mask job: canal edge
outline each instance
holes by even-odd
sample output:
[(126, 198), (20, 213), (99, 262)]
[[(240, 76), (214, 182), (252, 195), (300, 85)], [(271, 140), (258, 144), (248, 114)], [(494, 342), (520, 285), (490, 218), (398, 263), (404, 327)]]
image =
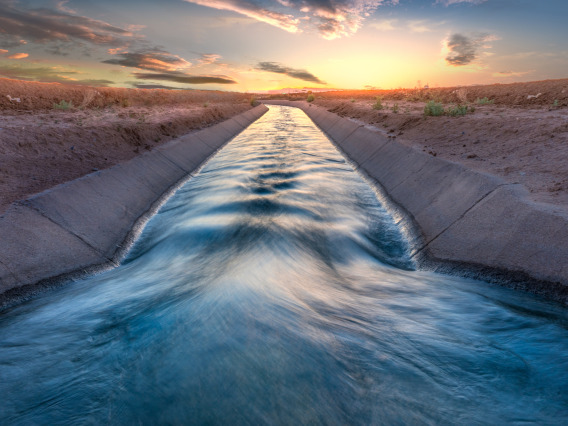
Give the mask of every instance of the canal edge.
[(13, 203), (0, 217), (0, 309), (19, 303), (47, 289), (113, 268), (124, 257), (140, 234), (148, 221), (171, 196), (203, 167), (225, 145), (268, 111), (266, 105), (260, 105), (210, 127), (175, 139), (131, 160), (59, 185), (23, 200)]
[(377, 192), (381, 200), (400, 223), (410, 243), (413, 258), (421, 269), (487, 281), (507, 287), (530, 292), (568, 305), (568, 214), (561, 213), (547, 205), (529, 201), (525, 187), (518, 184), (507, 183), (498, 177), (471, 170), (462, 165), (428, 155), (368, 128), (361, 124), (304, 101), (269, 100), (262, 103), (296, 107), (303, 111), (327, 136), (353, 166)]

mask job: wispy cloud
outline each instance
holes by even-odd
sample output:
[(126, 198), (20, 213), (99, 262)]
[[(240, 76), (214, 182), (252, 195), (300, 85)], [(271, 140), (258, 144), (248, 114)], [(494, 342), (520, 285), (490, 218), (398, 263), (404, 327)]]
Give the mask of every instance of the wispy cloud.
[(299, 30), (298, 25), (300, 21), (293, 16), (281, 13), (264, 8), (260, 6), (255, 2), (244, 0), (186, 0), (186, 1), (204, 6), (222, 10), (226, 10), (235, 12), (293, 33)]
[(23, 59), (28, 57), (30, 55), (27, 53), (16, 53), (9, 56), (8, 55), (8, 59)]
[(458, 33), (454, 33), (443, 41), (446, 53), (445, 59), (448, 64), (454, 66), (464, 66), (475, 62), (479, 57), (483, 49), (491, 48), (491, 46), (486, 43), (499, 39), (497, 37), (487, 34), (466, 35)]
[[(234, 84), (233, 79), (204, 76), (189, 76), (181, 72), (193, 66), (190, 62), (179, 56), (153, 46), (137, 33), (142, 27), (136, 26), (121, 28), (102, 21), (79, 15), (67, 6), (68, 0), (53, 1), (53, 8), (29, 8), (26, 3), (21, 3), (15, 0), (0, 0), (0, 47), (12, 47), (25, 45), (29, 42), (45, 45), (43, 51), (54, 55), (67, 56), (72, 48), (80, 48), (84, 56), (89, 56), (92, 47), (105, 47), (108, 54), (115, 56), (103, 61), (103, 63), (135, 68), (140, 70), (158, 72), (152, 75), (155, 80), (168, 79), (172, 81), (200, 84), (211, 82), (222, 84)], [(20, 68), (3, 69), (10, 77), (46, 81), (85, 84), (86, 80), (76, 80), (68, 74), (51, 71), (47, 68), (24, 69)], [(213, 63), (220, 57), (209, 53), (201, 58), (202, 62)], [(28, 53), (14, 53), (6, 58), (15, 59), (23, 59), (28, 57)], [(104, 85), (114, 83), (106, 80), (89, 80), (95, 85)]]
[(485, 2), (489, 0), (437, 0), (435, 4), (442, 4), (446, 6), (453, 5), (451, 4), (467, 3), (477, 5)]
[(114, 82), (109, 80), (103, 79), (82, 79), (80, 80), (76, 80), (73, 82), (67, 82), (67, 84), (71, 83), (72, 84), (84, 85), (98, 87), (107, 87), (111, 84), (114, 84)]
[(407, 22), (407, 26), (410, 31), (414, 33), (421, 33), (430, 32), (434, 31), (445, 24), (445, 21), (434, 22), (427, 20), (411, 20)]
[(0, 2), (0, 46), (9, 47), (31, 41), (38, 43), (47, 43), (56, 41), (88, 43), (99, 45), (123, 45), (126, 39), (130, 39), (134, 36), (132, 32), (109, 24), (105, 22), (69, 13), (64, 9), (56, 10), (44, 8), (32, 9), (17, 7), (16, 2), (10, 1)]
[(409, 21), (407, 24), (408, 27), (412, 32), (419, 33), (429, 32), (433, 30), (427, 25), (426, 26), (427, 22), (426, 20), (412, 20), (414, 21)]
[(329, 39), (333, 39), (351, 35), (358, 31), (366, 17), (368, 16), (380, 6), (385, 3), (397, 4), (399, 0), (393, 0), (389, 1), (383, 0), (277, 0), (283, 5), (301, 11), (318, 23), (317, 27), (322, 37)]
[(327, 84), (311, 73), (305, 70), (301, 69), (297, 69), (291, 68), (275, 62), (259, 62), (255, 68), (255, 69), (274, 73), (282, 74), (286, 75), (290, 77), (323, 85)]
[(215, 63), (220, 59), (221, 59), (221, 56), (217, 54), (201, 54), (201, 56), (198, 60), (200, 65), (209, 65)]
[[(185, 1), (217, 9), (232, 11), (293, 33), (302, 31), (303, 22), (315, 26), (324, 39), (333, 39), (348, 36), (355, 33), (361, 26), (365, 18), (388, 0), (266, 0), (261, 7), (259, 2), (248, 0), (185, 0)], [(391, 0), (390, 3), (398, 3), (398, 0)], [(286, 13), (280, 12), (283, 7)]]
[(83, 79), (75, 78), (81, 76), (80, 72), (57, 67), (30, 67), (18, 65), (0, 65), (0, 76), (9, 78), (32, 81), (53, 82), (71, 84), (97, 86), (102, 87), (114, 84), (113, 81), (101, 79)]
[(147, 84), (131, 82), (132, 87), (139, 89), (165, 89), (170, 90), (174, 89), (178, 90), (181, 88), (177, 87), (164, 85), (156, 84)]
[(397, 24), (399, 20), (395, 19), (391, 19), (387, 20), (383, 20), (372, 22), (369, 26), (376, 29), (380, 31), (391, 31), (396, 29), (395, 24)]
[(161, 50), (152, 50), (148, 51), (116, 53), (118, 57), (102, 61), (104, 63), (142, 69), (152, 71), (179, 71), (191, 67), (191, 63), (180, 57)]
[(492, 74), (493, 77), (500, 77), (504, 78), (509, 77), (521, 77), (530, 74), (535, 71), (500, 71), (502, 72), (497, 72)]
[(208, 76), (210, 75), (190, 75), (185, 73), (179, 72), (149, 73), (141, 73), (135, 72), (133, 74), (136, 79), (143, 80), (168, 81), (185, 84), (237, 84), (237, 82), (228, 76), (218, 75)]

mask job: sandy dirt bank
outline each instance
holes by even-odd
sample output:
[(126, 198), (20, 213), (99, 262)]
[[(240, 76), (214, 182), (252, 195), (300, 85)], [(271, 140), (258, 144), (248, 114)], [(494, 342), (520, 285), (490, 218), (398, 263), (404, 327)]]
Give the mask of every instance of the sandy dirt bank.
[[(509, 182), (519, 182), (528, 189), (533, 200), (551, 204), (568, 209), (568, 79), (560, 80), (503, 85), (417, 90), (328, 92), (315, 95), (314, 103), (338, 115), (351, 118), (378, 129), (401, 143), (414, 147), (432, 155), (463, 164), (469, 168), (500, 176)], [(468, 106), (468, 113), (463, 116), (424, 116), (424, 107), (429, 100), (440, 101), (446, 109), (458, 105)], [(382, 98), (383, 109), (373, 109), (377, 95)], [(487, 98), (488, 104), (477, 100)]]
[[(143, 152), (177, 137), (227, 119), (251, 108), (248, 95), (241, 94), (200, 91), (184, 91), (68, 88), (58, 85), (0, 80), (0, 213), (6, 209), (10, 203), (62, 183), (127, 160)], [(59, 105), (62, 100), (77, 105), (66, 109), (54, 108), (54, 104)]]
[[(179, 136), (219, 122), (250, 108), (250, 95), (224, 92), (94, 88), (37, 83), (0, 79), (0, 213), (13, 202), (61, 183), (116, 164)], [(413, 146), (431, 155), (461, 163), (470, 168), (497, 175), (509, 182), (517, 182), (526, 186), (535, 201), (553, 204), (563, 209), (568, 209), (568, 79), (539, 82), (449, 88), (327, 92), (315, 94), (314, 103), (344, 117), (348, 117), (379, 130), (403, 144)], [(431, 100), (442, 103), (445, 109), (460, 105), (469, 107), (465, 116), (424, 116), (424, 106)], [(381, 97), (382, 109), (373, 109), (377, 96)], [(293, 95), (285, 99), (305, 99), (305, 95)]]

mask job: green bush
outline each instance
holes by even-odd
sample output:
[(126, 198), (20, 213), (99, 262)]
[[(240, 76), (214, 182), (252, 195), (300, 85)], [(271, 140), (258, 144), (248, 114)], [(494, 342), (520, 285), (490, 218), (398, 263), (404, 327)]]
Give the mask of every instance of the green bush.
[(64, 100), (61, 100), (59, 104), (54, 103), (53, 106), (54, 110), (55, 109), (67, 110), (73, 108), (72, 100), (68, 102)]
[(353, 97), (350, 101), (350, 102), (355, 103), (356, 101)]
[(559, 100), (557, 99), (555, 99), (552, 106), (555, 107), (559, 107)]
[(395, 103), (392, 107), (391, 109), (393, 113), (397, 114), (399, 111), (399, 107), (397, 103)]
[(444, 113), (444, 109), (442, 104), (431, 100), (425, 105), (424, 110), (424, 115), (427, 116), (442, 116)]
[(257, 101), (255, 97), (254, 96), (250, 98), (250, 105), (254, 107), (255, 106), (257, 105)]
[(494, 104), (494, 100), (491, 100), (486, 97), (482, 98), (478, 98), (476, 101), (477, 104), (480, 105)]
[(373, 104), (372, 108), (376, 110), (380, 110), (384, 109), (384, 106), (382, 104), (382, 99), (379, 95), (378, 97), (377, 95), (375, 104)]
[(446, 110), (447, 115), (454, 117), (459, 116), (464, 116), (466, 115), (468, 111), (468, 107), (464, 105), (459, 105), (459, 104), (453, 107), (448, 107), (447, 112)]
[(309, 94), (307, 97), (307, 102), (312, 102), (316, 99), (315, 98), (313, 94)]

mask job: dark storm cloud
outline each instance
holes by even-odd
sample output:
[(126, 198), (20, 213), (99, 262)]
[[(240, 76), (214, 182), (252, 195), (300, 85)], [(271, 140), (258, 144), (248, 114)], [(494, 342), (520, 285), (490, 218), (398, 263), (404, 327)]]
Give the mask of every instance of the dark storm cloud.
[(215, 76), (195, 75), (191, 75), (179, 72), (168, 72), (164, 73), (132, 73), (138, 80), (147, 80), (168, 81), (185, 84), (237, 84), (237, 82), (226, 76)]
[(255, 68), (258, 70), (282, 74), (298, 79), (324, 85), (327, 84), (314, 75), (309, 72), (305, 70), (291, 68), (280, 64), (275, 62), (259, 62)]

